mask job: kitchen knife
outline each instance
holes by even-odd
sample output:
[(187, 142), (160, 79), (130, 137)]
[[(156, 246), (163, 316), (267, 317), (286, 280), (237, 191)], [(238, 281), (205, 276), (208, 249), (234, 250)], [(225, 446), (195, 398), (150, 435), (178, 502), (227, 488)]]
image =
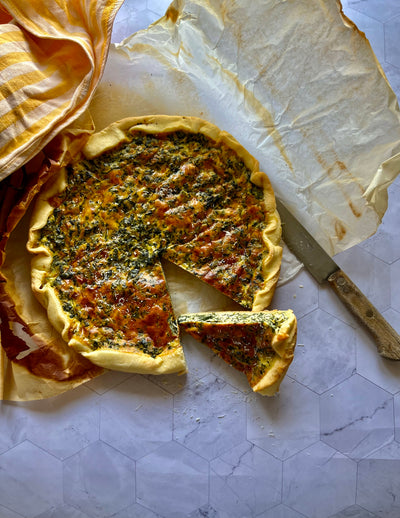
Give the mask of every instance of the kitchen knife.
[(394, 360), (400, 360), (400, 336), (384, 318), (366, 297), (340, 268), (337, 264), (278, 198), (276, 198), (277, 209), (280, 215), (282, 224), (282, 237), (287, 246), (297, 257), (319, 283), (328, 283), (333, 289), (339, 298), (358, 320), (364, 325), (374, 338), (380, 356)]

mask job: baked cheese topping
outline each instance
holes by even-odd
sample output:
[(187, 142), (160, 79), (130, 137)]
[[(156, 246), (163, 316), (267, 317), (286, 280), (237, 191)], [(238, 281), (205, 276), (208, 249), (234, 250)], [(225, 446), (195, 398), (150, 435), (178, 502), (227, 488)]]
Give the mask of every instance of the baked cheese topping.
[(250, 172), (235, 152), (222, 142), (217, 144), (204, 135), (181, 131), (158, 134), (151, 134), (135, 130), (126, 142), (94, 159), (81, 161), (68, 168), (66, 189), (49, 200), (54, 210), (43, 227), (37, 245), (51, 250), (52, 264), (41, 283), (49, 283), (56, 292), (64, 310), (73, 322), (69, 330), (69, 337), (88, 344), (92, 349), (108, 347), (114, 349), (135, 348), (155, 357), (177, 338), (177, 332), (171, 305), (159, 259), (163, 257), (190, 271), (244, 306), (250, 308), (255, 294), (263, 285), (262, 261), (268, 252), (261, 236), (267, 222), (262, 189), (250, 182)]
[(245, 374), (251, 387), (255, 390), (270, 395), (276, 391), (292, 360), (294, 351), (297, 325), (293, 312), (289, 310), (284, 311), (274, 310), (273, 311), (251, 312), (242, 311), (236, 312), (216, 312), (187, 314), (181, 315), (178, 319), (179, 325), (192, 336), (212, 349), (216, 354), (233, 367)]

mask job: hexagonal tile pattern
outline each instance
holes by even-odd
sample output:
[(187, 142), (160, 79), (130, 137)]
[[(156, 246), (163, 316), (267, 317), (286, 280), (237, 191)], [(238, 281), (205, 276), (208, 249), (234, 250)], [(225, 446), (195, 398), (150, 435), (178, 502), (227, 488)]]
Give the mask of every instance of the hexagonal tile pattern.
[(261, 514), (260, 514), (259, 518), (304, 518), (305, 515), (294, 510), (282, 504), (280, 504), (272, 508)]
[[(364, 329), (360, 328), (356, 334), (356, 347), (357, 357), (356, 355), (357, 372), (380, 387), (395, 395), (400, 389), (400, 362), (392, 361), (377, 354), (377, 347), (372, 337)], [(398, 332), (400, 332), (400, 314), (392, 309), (383, 312), (383, 315), (391, 326)]]
[(188, 516), (188, 518), (220, 518), (218, 513), (211, 505), (207, 504), (191, 512)]
[(185, 386), (195, 382), (210, 373), (213, 354), (211, 350), (206, 346), (197, 341), (186, 333), (182, 333), (181, 339), (184, 349), (188, 372), (182, 375), (171, 375), (149, 376), (149, 379), (172, 394), (175, 394), (182, 390)]
[(357, 323), (356, 319), (352, 314), (345, 306), (338, 297), (328, 283), (323, 283), (318, 287), (318, 291), (319, 309), (323, 310), (342, 321), (348, 324), (352, 327), (356, 327)]
[[(152, 451), (164, 443), (172, 440), (172, 396), (168, 393), (144, 377), (138, 375), (130, 378), (104, 395), (101, 401), (101, 415), (100, 438), (104, 441), (130, 457), (136, 459)], [(163, 426), (155, 426), (150, 429), (145, 425), (150, 418)], [(114, 433), (117, 428), (119, 433)]]
[(374, 18), (354, 9), (348, 8), (346, 10), (346, 14), (366, 36), (370, 42), (379, 61), (383, 61), (384, 57), (384, 28), (382, 23)]
[[(392, 200), (400, 199), (400, 193), (399, 189), (396, 185), (392, 185), (388, 192), (389, 196), (389, 200), (388, 202), (393, 208), (392, 210), (384, 215), (382, 222), (376, 233), (370, 238), (359, 245), (362, 248), (388, 264), (391, 264), (397, 260), (400, 256), (400, 240), (392, 239), (391, 238), (397, 231), (400, 219), (400, 208), (397, 203)], [(400, 31), (400, 17), (398, 30)]]
[(296, 315), (298, 319), (318, 308), (318, 286), (308, 272), (302, 269), (295, 277), (292, 281), (282, 285), (275, 293), (272, 304), (275, 309), (292, 309)]
[(210, 363), (210, 368), (212, 373), (216, 376), (222, 378), (234, 387), (244, 393), (250, 393), (252, 392), (251, 388), (248, 383), (247, 379), (244, 373), (237, 370), (218, 356), (214, 354), (211, 358)]
[(319, 442), (302, 451), (284, 462), (284, 473), (283, 496), (285, 504), (302, 513), (309, 518), (325, 518), (353, 504), (355, 499), (356, 489), (356, 475), (357, 467), (356, 463), (327, 445)]
[(174, 396), (174, 439), (188, 448), (207, 459), (212, 459), (220, 455), (245, 439), (246, 434), (245, 401), (244, 396), (225, 381), (211, 374), (195, 382), (185, 390)]
[(26, 434), (28, 417), (23, 404), (12, 402), (0, 402), (0, 454), (6, 451), (10, 448), (22, 442), (26, 439)]
[[(400, 277), (400, 258), (391, 266), (391, 282), (393, 286), (398, 286)], [(400, 312), (400, 289), (393, 289), (391, 293), (391, 305), (394, 310)]]
[(397, 67), (400, 68), (400, 57), (398, 51), (398, 36), (400, 29), (400, 16), (390, 18), (384, 25), (385, 37), (385, 57), (388, 62)]
[(135, 500), (135, 467), (133, 461), (101, 441), (97, 441), (64, 461), (64, 498), (65, 502), (94, 518), (102, 518), (113, 514), (133, 504)]
[(359, 462), (358, 475), (358, 485), (356, 502), (365, 509), (372, 511), (380, 518), (397, 518), (400, 514), (400, 504), (398, 496), (400, 495), (400, 443), (394, 442), (377, 451), (373, 454)]
[(348, 325), (322, 310), (318, 309), (298, 321), (298, 345), (296, 349), (294, 359), (290, 368), (290, 376), (311, 389), (320, 394), (339, 383), (351, 375), (355, 371), (356, 352), (354, 330)]
[[(363, 249), (368, 246), (366, 241), (363, 248), (359, 245), (337, 255), (335, 259), (339, 265), (358, 287), (371, 301), (381, 313), (390, 307), (390, 297), (391, 289), (390, 266), (380, 259)], [(359, 265), (363, 265), (362, 269)]]
[(384, 312), (383, 311), (383, 316), (387, 319), (388, 323), (398, 332), (400, 332), (400, 312), (397, 311), (391, 308)]
[(118, 42), (129, 36), (136, 31), (147, 28), (150, 23), (154, 21), (155, 13), (147, 9), (147, 0), (135, 0), (135, 2), (130, 1), (124, 2), (121, 6), (113, 27), (112, 41)]
[(321, 433), (321, 439), (332, 447), (354, 459), (358, 460), (368, 455), (381, 445), (392, 440), (394, 433), (393, 410), (393, 396), (356, 374), (322, 395), (320, 399)]
[(156, 18), (157, 20), (157, 16), (160, 17), (164, 15), (169, 4), (168, 0), (147, 0), (148, 9), (150, 9), (156, 14)]
[(132, 377), (130, 373), (121, 372), (117, 371), (106, 371), (101, 375), (94, 378), (86, 383), (85, 386), (100, 395), (117, 386), (130, 377)]
[(183, 373), (185, 374), (147, 375), (145, 376), (148, 380), (157, 385), (165, 391), (172, 395), (182, 390), (185, 386), (187, 382), (188, 377), (187, 373)]
[[(35, 517), (36, 518), (89, 518), (88, 515), (73, 507), (68, 505), (64, 505), (57, 507), (51, 508), (50, 510), (46, 511)], [(7, 518), (13, 518), (7, 516)]]
[(112, 518), (160, 518), (160, 515), (147, 508), (146, 508), (139, 504), (134, 504), (112, 515)]
[(270, 399), (265, 399), (255, 395), (248, 398), (247, 409), (247, 436), (248, 440), (280, 459), (285, 459), (319, 440), (320, 430), (318, 402), (318, 398), (315, 393), (287, 377), (282, 384), (279, 394)]
[[(293, 361), (277, 395), (271, 398), (254, 394), (245, 377), (213, 354), (211, 350), (184, 333), (182, 339), (189, 371), (184, 375), (149, 376), (109, 371), (76, 389), (49, 400), (26, 402), (0, 402), (0, 518), (399, 518), (400, 509), (400, 362), (383, 359), (377, 352), (374, 340), (350, 313), (328, 285), (319, 285), (304, 268), (290, 282), (279, 282), (270, 308), (294, 310), (298, 320), (298, 343)], [(388, 188), (388, 208), (375, 235), (336, 256), (336, 260), (396, 330), (400, 333), (400, 174)], [(342, 0), (344, 12), (366, 35), (394, 92), (400, 97), (400, 0)], [(112, 41), (116, 43), (162, 17), (171, 0), (124, 0), (113, 27)], [(186, 304), (188, 312), (201, 295), (204, 285), (199, 282), (180, 301), (173, 299), (178, 315)], [(212, 299), (213, 309), (226, 309), (223, 296)], [(205, 15), (197, 2), (187, 17)], [(165, 267), (172, 287), (174, 269)], [(224, 29), (211, 27), (214, 39)], [(185, 29), (186, 17), (177, 30)]]
[(22, 515), (11, 510), (7, 508), (0, 505), (0, 516), (3, 516), (9, 518), (21, 518)]
[(394, 396), (394, 409), (395, 429), (395, 438), (399, 443), (400, 441), (400, 392)]
[(282, 463), (253, 444), (247, 443), (242, 443), (211, 462), (210, 485), (210, 503), (219, 513), (221, 517), (238, 518), (246, 516), (255, 516), (281, 501), (282, 469)]
[(137, 502), (157, 513), (168, 518), (183, 518), (203, 505), (208, 501), (209, 465), (207, 461), (184, 447), (174, 442), (170, 442), (152, 453), (144, 457), (137, 462), (136, 476), (137, 486)]
[(396, 0), (387, 0), (383, 3), (378, 0), (347, 0), (348, 7), (354, 9), (382, 22), (384, 22), (396, 16), (399, 12), (399, 8), (398, 4)]
[(25, 441), (0, 456), (0, 501), (3, 506), (23, 516), (34, 517), (62, 503), (62, 463), (53, 456), (27, 441)]
[(99, 404), (98, 397), (85, 387), (81, 386), (56, 398), (51, 398), (44, 401), (37, 401), (26, 403), (26, 408), (29, 412), (29, 420), (27, 428), (27, 437), (35, 444), (61, 459), (67, 458), (93, 442), (99, 439)]
[(376, 515), (357, 505), (353, 505), (329, 517), (330, 518), (377, 518), (377, 515)]

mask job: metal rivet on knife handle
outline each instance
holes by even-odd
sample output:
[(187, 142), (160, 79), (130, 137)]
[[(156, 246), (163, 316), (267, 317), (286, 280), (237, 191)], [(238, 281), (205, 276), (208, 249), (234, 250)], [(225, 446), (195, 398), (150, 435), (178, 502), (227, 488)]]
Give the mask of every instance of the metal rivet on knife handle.
[(328, 281), (335, 291), (338, 296), (355, 317), (367, 328), (374, 338), (380, 355), (386, 358), (396, 360), (400, 360), (400, 336), (390, 325), (379, 312), (343, 271), (339, 269), (328, 277)]

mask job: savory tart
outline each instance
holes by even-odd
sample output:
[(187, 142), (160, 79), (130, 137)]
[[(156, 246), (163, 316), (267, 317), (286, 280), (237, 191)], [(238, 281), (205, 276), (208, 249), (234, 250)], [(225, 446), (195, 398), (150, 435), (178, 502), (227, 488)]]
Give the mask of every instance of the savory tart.
[(295, 316), (291, 310), (282, 311), (278, 310), (253, 312), (243, 311), (207, 312), (179, 315), (178, 322), (180, 327), (196, 339), (211, 348), (216, 354), (233, 367), (245, 374), (253, 391), (263, 395), (272, 395), (278, 391), (280, 384), (286, 373), (293, 359), (297, 333), (297, 322)]
[(32, 255), (32, 288), (38, 299), (47, 310), (49, 319), (68, 344), (96, 364), (111, 369), (153, 373), (180, 372), (185, 371), (185, 361), (160, 259), (168, 260), (213, 286), (246, 308), (257, 311), (265, 309), (270, 303), (279, 275), (282, 251), (280, 245), (281, 229), (273, 191), (267, 176), (258, 170), (260, 165), (233, 137), (207, 122), (191, 117), (151, 116), (122, 120), (91, 136), (81, 157), (50, 180), (39, 196), (32, 217), (28, 247)]

